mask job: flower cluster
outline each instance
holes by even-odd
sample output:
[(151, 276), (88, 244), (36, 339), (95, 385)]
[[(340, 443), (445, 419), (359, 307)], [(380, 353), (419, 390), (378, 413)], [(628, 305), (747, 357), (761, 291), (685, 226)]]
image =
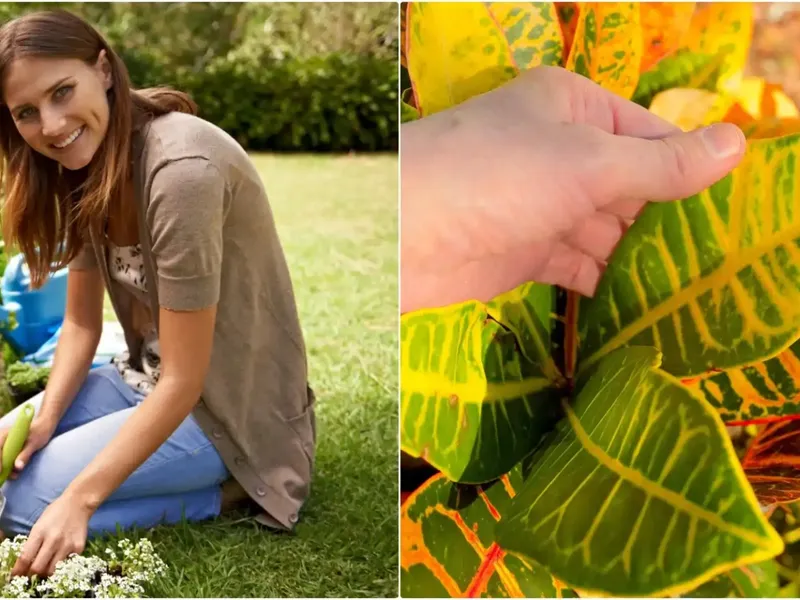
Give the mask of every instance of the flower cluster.
[(151, 542), (143, 538), (134, 545), (129, 539), (123, 539), (118, 542), (116, 550), (109, 548), (105, 550), (105, 558), (73, 554), (56, 565), (54, 574), (47, 578), (31, 577), (10, 577), (10, 573), (26, 540), (25, 536), (18, 536), (12, 539), (4, 539), (0, 545), (0, 596), (7, 598), (77, 598), (145, 597), (145, 586), (153, 583), (167, 572), (167, 566), (155, 552)]

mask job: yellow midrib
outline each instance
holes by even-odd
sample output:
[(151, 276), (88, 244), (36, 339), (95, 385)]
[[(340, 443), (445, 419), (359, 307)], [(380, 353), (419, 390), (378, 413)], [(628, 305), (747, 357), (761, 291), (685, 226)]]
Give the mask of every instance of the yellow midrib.
[(404, 371), (402, 375), (402, 386), (404, 395), (408, 398), (415, 392), (427, 397), (435, 395), (441, 398), (446, 398), (453, 395), (457, 396), (458, 402), (466, 404), (484, 404), (494, 402), (503, 402), (513, 400), (529, 394), (537, 392), (553, 386), (553, 382), (544, 377), (532, 377), (517, 381), (501, 383), (488, 383), (484, 380), (476, 379), (470, 382), (455, 382), (441, 374), (410, 371)]
[(728, 259), (722, 262), (717, 269), (704, 278), (697, 279), (693, 284), (681, 290), (657, 306), (649, 309), (639, 318), (621, 330), (611, 339), (583, 361), (579, 370), (579, 374), (611, 351), (621, 346), (639, 333), (654, 325), (663, 318), (687, 304), (692, 300), (698, 298), (704, 293), (725, 282), (734, 274), (753, 263), (758, 258), (782, 245), (790, 242), (800, 235), (800, 224), (796, 224), (771, 240), (767, 243), (747, 249), (736, 255), (728, 255)]
[(662, 500), (676, 509), (704, 520), (721, 531), (737, 536), (762, 549), (768, 549), (769, 540), (739, 526), (729, 523), (716, 514), (691, 502), (676, 492), (659, 486), (647, 479), (639, 472), (622, 464), (617, 460), (607, 455), (604, 450), (594, 443), (582, 427), (578, 418), (567, 401), (561, 400), (570, 424), (583, 448), (596, 460), (615, 474), (651, 495)]

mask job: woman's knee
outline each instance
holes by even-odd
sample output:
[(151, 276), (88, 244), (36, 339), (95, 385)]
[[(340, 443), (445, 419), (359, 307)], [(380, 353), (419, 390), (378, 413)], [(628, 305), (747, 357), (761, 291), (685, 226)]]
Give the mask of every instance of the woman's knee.
[(27, 467), (16, 479), (9, 480), (4, 484), (2, 491), (5, 497), (5, 507), (0, 517), (0, 528), (7, 536), (14, 535), (28, 535), (35, 522), (56, 495), (53, 490), (43, 488), (40, 479), (31, 475)]

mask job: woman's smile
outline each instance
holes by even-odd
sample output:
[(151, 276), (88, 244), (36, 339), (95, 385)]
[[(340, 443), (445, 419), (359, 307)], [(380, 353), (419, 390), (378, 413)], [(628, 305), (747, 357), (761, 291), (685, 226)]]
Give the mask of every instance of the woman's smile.
[(61, 142), (50, 145), (57, 150), (64, 150), (72, 146), (81, 136), (85, 129), (85, 125), (76, 129), (65, 139)]

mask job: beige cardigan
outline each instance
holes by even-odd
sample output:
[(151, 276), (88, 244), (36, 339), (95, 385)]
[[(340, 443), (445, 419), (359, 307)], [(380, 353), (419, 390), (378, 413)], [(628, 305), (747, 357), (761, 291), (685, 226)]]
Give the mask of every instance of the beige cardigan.
[[(158, 325), (159, 306), (177, 310), (197, 310), (218, 303), (211, 361), (201, 400), (193, 411), (196, 419), (220, 453), (228, 469), (263, 511), (255, 519), (270, 527), (291, 530), (308, 495), (315, 454), (316, 433), (313, 392), (308, 384), (306, 354), (290, 276), (262, 181), (245, 151), (224, 131), (197, 117), (181, 113), (172, 113), (153, 120), (142, 133), (134, 134), (134, 182), (146, 276), (149, 283), (150, 307)], [(120, 285), (110, 279), (103, 242), (95, 235), (69, 267), (83, 269), (99, 265), (133, 361), (137, 360), (142, 341), (132, 326), (130, 296), (120, 292)]]

